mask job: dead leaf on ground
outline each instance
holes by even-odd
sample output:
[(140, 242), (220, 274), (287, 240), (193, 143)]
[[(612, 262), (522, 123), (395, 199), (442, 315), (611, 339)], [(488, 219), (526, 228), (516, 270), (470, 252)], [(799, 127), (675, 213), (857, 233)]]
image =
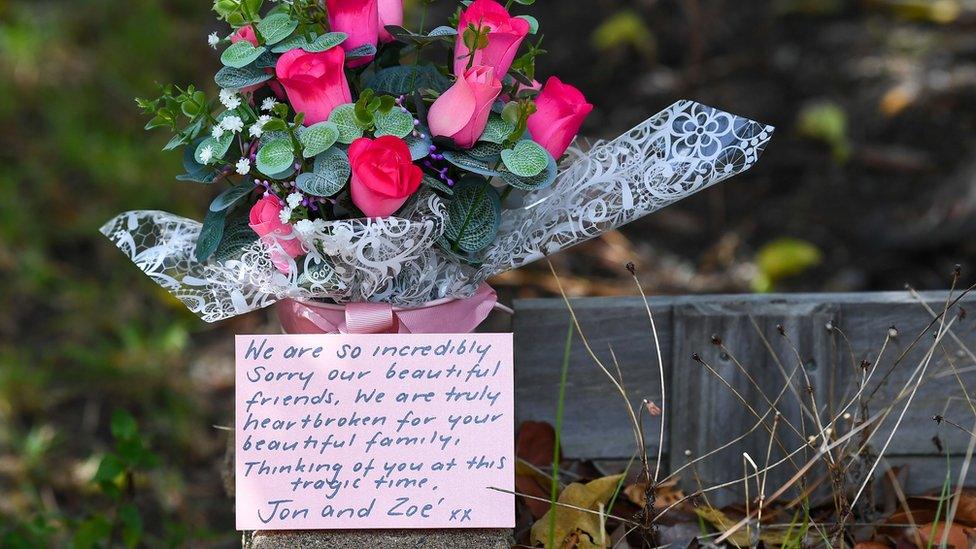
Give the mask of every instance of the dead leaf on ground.
[(546, 422), (532, 421), (525, 421), (519, 426), (516, 444), (516, 456), (536, 466), (547, 466), (552, 463), (555, 441), (555, 431), (552, 425)]
[[(976, 543), (976, 531), (953, 522), (949, 529), (949, 535), (947, 541), (947, 547), (957, 549), (972, 548)], [(924, 543), (928, 546), (932, 546), (939, 547), (943, 536), (944, 524), (940, 522), (937, 526), (933, 527), (932, 523), (922, 526), (918, 529), (918, 533)]]
[[(533, 519), (537, 519), (544, 515), (550, 508), (549, 500), (551, 496), (551, 478), (547, 477), (522, 460), (516, 460), (515, 473), (515, 486), (518, 493), (533, 497), (526, 497), (522, 499), (531, 512)], [(542, 500), (533, 498), (544, 498)]]
[[(552, 425), (546, 422), (526, 421), (519, 426), (518, 435), (516, 443), (516, 469), (515, 486), (518, 493), (545, 499), (550, 499), (551, 479), (533, 467), (551, 466), (555, 444), (555, 431)], [(526, 497), (522, 498), (532, 514), (533, 519), (537, 519), (545, 514), (550, 508), (550, 502)]]
[[(658, 485), (655, 494), (655, 501), (654, 508), (659, 511), (684, 498), (685, 494), (677, 485), (680, 478), (676, 477)], [(641, 482), (627, 485), (623, 491), (629, 501), (642, 508), (646, 507), (646, 483)]]
[(890, 544), (879, 541), (867, 541), (863, 542), (860, 542), (854, 545), (854, 549), (891, 549), (892, 546)]
[[(556, 547), (572, 547), (580, 549), (604, 548), (608, 546), (609, 537), (602, 528), (598, 514), (594, 512), (587, 512), (563, 506), (556, 506), (554, 536)], [(566, 487), (558, 497), (558, 502), (597, 512), (599, 504), (607, 504), (624, 475), (618, 474), (597, 479), (585, 484), (579, 483), (572, 483)], [(535, 523), (531, 530), (531, 538), (534, 543), (547, 544), (549, 539), (550, 510)]]

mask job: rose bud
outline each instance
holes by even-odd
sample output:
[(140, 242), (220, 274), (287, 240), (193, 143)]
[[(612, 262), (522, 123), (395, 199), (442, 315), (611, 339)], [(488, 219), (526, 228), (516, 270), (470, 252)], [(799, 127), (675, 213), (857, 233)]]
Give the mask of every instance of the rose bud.
[(475, 0), (460, 16), (455, 49), (454, 75), (462, 75), (468, 66), (470, 49), (464, 44), (463, 36), (470, 23), (476, 27), (482, 26), (489, 28), (487, 48), (476, 50), (472, 65), (487, 65), (493, 67), (498, 78), (502, 80), (507, 73), (516, 55), (522, 40), (529, 34), (530, 26), (527, 20), (516, 17), (511, 17), (505, 8), (495, 0)]
[(293, 232), (292, 227), (281, 222), (280, 215), (283, 208), (277, 197), (269, 195), (257, 201), (251, 209), (249, 215), (249, 226), (271, 250), (271, 258), (274, 265), (279, 271), (288, 274), (290, 261), (282, 253), (293, 258), (301, 256), (305, 253), (301, 242)]
[(403, 0), (378, 0), (379, 36), (380, 41), (385, 42), (392, 42), (394, 38), (384, 27), (388, 25), (393, 25), (402, 26), (403, 22)]
[(494, 101), (498, 96), (502, 86), (492, 67), (484, 66), (476, 66), (463, 73), (448, 90), (435, 100), (428, 113), (428, 123), (432, 136), (450, 137), (458, 147), (470, 148), (483, 133)]
[(276, 75), (295, 111), (305, 113), (304, 125), (308, 126), (327, 120), (333, 109), (340, 104), (350, 103), (352, 99), (343, 66), (345, 55), (342, 49), (337, 46), (323, 52), (310, 53), (300, 49), (292, 49), (281, 56), (276, 63)]
[(350, 185), (351, 198), (354, 204), (368, 217), (383, 217), (388, 216), (399, 210), (411, 195), (419, 188), (423, 175), (421, 169), (413, 163), (408, 146), (402, 139), (394, 136), (383, 136), (373, 139), (364, 137), (353, 141), (348, 150), (348, 156), (352, 173)]
[(578, 89), (568, 84), (564, 84), (557, 77), (549, 77), (536, 100), (536, 112), (528, 117), (527, 127), (533, 139), (547, 150), (558, 160), (568, 147), (578, 132), (583, 122), (593, 107)]
[(251, 25), (247, 25), (237, 29), (230, 38), (231, 43), (236, 43), (242, 41), (247, 41), (256, 47), (259, 45), (255, 31)]
[[(330, 25), (333, 31), (346, 33), (349, 37), (340, 45), (347, 52), (367, 44), (376, 46), (378, 42), (379, 24), (378, 4), (376, 0), (326, 0)], [(352, 60), (348, 63), (348, 67), (356, 67), (364, 65), (371, 61), (373, 57), (364, 57)]]

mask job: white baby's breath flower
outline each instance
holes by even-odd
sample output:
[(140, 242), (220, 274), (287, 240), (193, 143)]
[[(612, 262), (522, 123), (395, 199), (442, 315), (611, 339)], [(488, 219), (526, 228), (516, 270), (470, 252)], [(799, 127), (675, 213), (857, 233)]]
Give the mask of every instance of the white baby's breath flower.
[(217, 125), (212, 127), (212, 134), (211, 134), (214, 139), (219, 139), (223, 135), (225, 131), (223, 127), (219, 125)]
[(231, 110), (235, 109), (241, 105), (241, 101), (236, 91), (237, 90), (226, 89), (222, 89), (219, 94), (219, 100), (227, 109)]
[(205, 164), (209, 164), (213, 157), (213, 147), (207, 144), (200, 152), (200, 160)]
[(286, 201), (289, 207), (293, 209), (298, 207), (301, 203), (303, 199), (302, 194), (296, 192), (290, 194), (286, 197)]
[(315, 231), (321, 231), (325, 229), (326, 223), (324, 219), (318, 218), (313, 221), (313, 227)]
[(241, 175), (247, 175), (250, 171), (250, 160), (247, 158), (241, 158), (236, 164), (236, 172)]
[(261, 111), (271, 111), (278, 102), (272, 97), (268, 97), (263, 100), (261, 107)]
[(315, 223), (308, 219), (303, 219), (296, 222), (293, 226), (296, 231), (297, 232), (302, 235), (307, 235), (312, 233), (315, 229)]
[(279, 216), (281, 223), (288, 224), (292, 213), (292, 208), (288, 207), (284, 207), (280, 212)]
[(235, 115), (233, 115), (224, 117), (221, 121), (221, 125), (225, 129), (232, 132), (236, 133), (243, 130), (244, 125), (242, 119)]
[(263, 115), (258, 118), (258, 120), (250, 127), (249, 132), (252, 137), (259, 138), (263, 133), (263, 128), (266, 123), (271, 120), (271, 117), (267, 115)]
[(207, 38), (208, 45), (215, 49), (219, 43), (220, 39), (217, 33), (213, 31)]

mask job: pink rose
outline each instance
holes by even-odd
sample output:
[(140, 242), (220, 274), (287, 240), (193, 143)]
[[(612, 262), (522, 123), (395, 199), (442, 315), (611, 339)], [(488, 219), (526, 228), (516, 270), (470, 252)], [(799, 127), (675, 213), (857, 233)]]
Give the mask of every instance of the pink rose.
[(428, 124), (432, 135), (451, 138), (459, 147), (470, 148), (483, 133), (493, 103), (501, 91), (501, 83), (490, 66), (474, 66), (457, 79), (451, 87), (435, 100), (428, 113)]
[(578, 89), (568, 84), (564, 84), (557, 77), (549, 77), (536, 100), (537, 111), (527, 119), (527, 127), (534, 141), (543, 146), (557, 159), (563, 154), (578, 132), (583, 122), (593, 107)]
[[(265, 244), (272, 247), (271, 258), (273, 263), (278, 270), (287, 274), (289, 270), (289, 260), (282, 255), (282, 251), (292, 258), (299, 257), (305, 253), (300, 240), (293, 234), (292, 227), (281, 222), (280, 213), (283, 208), (277, 197), (269, 195), (257, 201), (249, 212), (249, 226), (261, 239)], [(280, 245), (281, 250), (274, 246), (275, 241)]]
[(379, 39), (383, 42), (390, 42), (395, 39), (390, 33), (386, 31), (385, 26), (390, 25), (395, 25), (402, 26), (403, 22), (403, 0), (378, 0), (379, 32)]
[(230, 38), (231, 43), (236, 43), (245, 40), (249, 42), (255, 47), (259, 46), (256, 34), (252, 26), (248, 25), (243, 27), (238, 28)]
[(352, 201), (368, 217), (382, 217), (395, 213), (419, 187), (423, 176), (421, 169), (413, 164), (408, 146), (402, 139), (394, 136), (383, 136), (375, 139), (359, 138), (349, 146), (348, 155), (352, 173), (350, 188)]
[(463, 40), (463, 34), (469, 23), (476, 27), (480, 25), (489, 28), (487, 47), (476, 52), (474, 56), (473, 65), (491, 65), (499, 79), (503, 79), (510, 67), (522, 41), (529, 34), (530, 26), (526, 20), (511, 16), (502, 5), (493, 0), (475, 0), (460, 16), (455, 49), (454, 74), (461, 75), (467, 67), (469, 50)]
[[(377, 46), (379, 31), (379, 17), (377, 0), (326, 0), (330, 25), (333, 31), (346, 33), (348, 37), (341, 45), (346, 52), (367, 44)], [(371, 61), (373, 57), (365, 57), (348, 62), (348, 67), (356, 67), (364, 65)]]
[(300, 49), (292, 49), (281, 56), (276, 63), (276, 73), (278, 80), (284, 88), (294, 110), (305, 113), (304, 123), (306, 126), (327, 120), (333, 109), (340, 104), (350, 103), (352, 99), (343, 66), (345, 55), (342, 49), (337, 46), (323, 52), (310, 53)]

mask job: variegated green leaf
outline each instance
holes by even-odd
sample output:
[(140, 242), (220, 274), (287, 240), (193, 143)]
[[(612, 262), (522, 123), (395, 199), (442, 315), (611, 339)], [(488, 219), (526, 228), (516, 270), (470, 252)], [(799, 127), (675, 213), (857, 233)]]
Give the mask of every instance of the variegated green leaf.
[(287, 13), (274, 13), (264, 18), (258, 23), (257, 28), (267, 45), (273, 45), (279, 43), (291, 34), (298, 27), (298, 21), (293, 20)]
[(337, 148), (332, 148), (315, 157), (313, 172), (300, 174), (296, 180), (297, 187), (308, 195), (326, 197), (335, 195), (343, 189), (350, 178), (351, 172), (348, 158), (345, 152)]
[(266, 175), (272, 175), (277, 174), (286, 170), (291, 166), (294, 161), (294, 152), (292, 144), (290, 140), (286, 138), (279, 138), (271, 141), (259, 149), (256, 158), (256, 163), (258, 170)]
[(239, 69), (245, 67), (253, 62), (267, 50), (263, 46), (255, 47), (248, 41), (243, 40), (229, 46), (221, 55), (221, 62), (226, 66)]
[(521, 140), (515, 144), (513, 148), (504, 150), (500, 153), (502, 161), (507, 169), (514, 174), (520, 177), (532, 177), (537, 175), (543, 171), (549, 162), (550, 155), (545, 149), (533, 141), (529, 140)]
[(329, 117), (329, 121), (335, 124), (339, 132), (338, 141), (344, 144), (349, 144), (363, 135), (363, 129), (356, 117), (354, 104), (349, 103), (338, 106), (334, 108)]
[(409, 112), (405, 111), (399, 107), (395, 107), (386, 113), (377, 112), (375, 116), (376, 137), (391, 135), (398, 137), (403, 138), (410, 134), (414, 128), (414, 118)]
[(339, 130), (335, 123), (326, 120), (303, 129), (299, 135), (299, 139), (304, 148), (303, 155), (306, 158), (311, 158), (323, 152), (331, 147), (339, 139)]

